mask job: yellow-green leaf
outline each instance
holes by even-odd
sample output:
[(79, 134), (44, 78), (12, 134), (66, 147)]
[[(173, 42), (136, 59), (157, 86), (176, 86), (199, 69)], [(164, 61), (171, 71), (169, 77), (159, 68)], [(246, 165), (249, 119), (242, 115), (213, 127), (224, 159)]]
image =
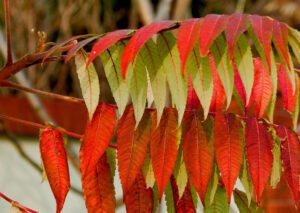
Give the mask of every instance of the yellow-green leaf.
[(79, 79), (82, 95), (84, 99), (89, 115), (90, 120), (91, 120), (96, 109), (98, 105), (100, 94), (100, 85), (97, 73), (93, 64), (91, 63), (86, 69), (86, 64), (88, 60), (88, 58), (84, 51), (79, 51), (75, 56), (75, 61), (77, 74)]

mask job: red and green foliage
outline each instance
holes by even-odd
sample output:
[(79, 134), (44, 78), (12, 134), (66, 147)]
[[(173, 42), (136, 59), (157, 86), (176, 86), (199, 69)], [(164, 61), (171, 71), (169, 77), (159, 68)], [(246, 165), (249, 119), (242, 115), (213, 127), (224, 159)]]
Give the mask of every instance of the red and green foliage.
[[(273, 138), (271, 132), (274, 128), (282, 144), (280, 149), (284, 176), (289, 186), (297, 206), (299, 202), (300, 149), (299, 136), (296, 132), (298, 122), (300, 101), (299, 82), (299, 70), (294, 69), (293, 61), (298, 52), (289, 52), (289, 45), (294, 50), (300, 48), (300, 33), (284, 24), (270, 18), (256, 15), (235, 14), (231, 15), (209, 15), (203, 18), (185, 20), (181, 23), (176, 21), (162, 21), (153, 23), (136, 30), (121, 30), (83, 39), (69, 50), (68, 58), (94, 39), (98, 39), (78, 77), (82, 84), (83, 95), (90, 115), (80, 149), (80, 167), (84, 197), (89, 212), (114, 212), (116, 205), (112, 175), (106, 153), (112, 139), (116, 135), (118, 169), (123, 190), (124, 203), (128, 212), (152, 212), (165, 193), (169, 211), (184, 212), (195, 212), (195, 190), (207, 211), (229, 211), (228, 205), (233, 194), (236, 202), (240, 209), (256, 208), (248, 193), (260, 204), (264, 189), (270, 178), (273, 159)], [(70, 183), (65, 150), (61, 133), (54, 129), (47, 127), (41, 134), (41, 153), (48, 179), (57, 203), (57, 212), (61, 211)], [(116, 105), (98, 102), (99, 94), (92, 91), (100, 91), (99, 81), (92, 81), (91, 76), (92, 62), (99, 55), (101, 59)], [(273, 123), (278, 83), (284, 104), (281, 108), (289, 113), (292, 121), (289, 126), (283, 126)], [(247, 196), (234, 188), (243, 167), (254, 187), (254, 191), (247, 192)], [(149, 156), (156, 184), (150, 184), (142, 171), (145, 160)], [(69, 45), (74, 38), (53, 47)], [(0, 74), (0, 81), (8, 74)], [(90, 106), (98, 106), (94, 113)], [(45, 55), (44, 61), (54, 52)], [(176, 160), (183, 155), (183, 161)], [(241, 110), (234, 106), (239, 103)]]

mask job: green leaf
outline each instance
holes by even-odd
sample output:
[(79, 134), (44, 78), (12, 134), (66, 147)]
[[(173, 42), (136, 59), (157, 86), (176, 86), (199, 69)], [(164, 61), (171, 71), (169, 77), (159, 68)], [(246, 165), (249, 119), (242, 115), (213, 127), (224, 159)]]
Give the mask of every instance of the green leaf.
[(107, 161), (110, 167), (110, 170), (112, 178), (114, 178), (116, 169), (116, 149), (108, 147), (106, 150), (106, 155)]
[(183, 77), (181, 73), (180, 66), (180, 60), (177, 46), (175, 37), (169, 32), (159, 33), (157, 40), (158, 49), (167, 78), (167, 80), (170, 90), (172, 98), (178, 111), (178, 124), (180, 124), (182, 120), (186, 105), (187, 93), (187, 86), (186, 81)]
[(167, 212), (170, 213), (175, 213), (175, 207), (173, 193), (172, 187), (170, 181), (169, 181), (165, 189), (165, 199), (167, 208)]
[(272, 92), (272, 96), (270, 102), (266, 111), (266, 113), (270, 122), (273, 123), (274, 113), (276, 101), (277, 95), (278, 80), (277, 77), (277, 68), (274, 54), (272, 50), (271, 51), (270, 57), (271, 59), (271, 76), (272, 86), (273, 91)]
[(219, 172), (217, 166), (218, 165), (215, 165), (213, 171), (213, 173), (211, 177), (210, 182), (208, 186), (205, 198), (205, 206), (209, 206), (213, 203), (216, 192), (218, 187), (219, 179)]
[(155, 213), (157, 212), (158, 204), (159, 206), (158, 197), (158, 188), (156, 184), (155, 184), (152, 189), (153, 191), (153, 211), (151, 212)]
[(299, 64), (300, 62), (300, 35), (299, 31), (296, 30), (290, 27), (289, 28), (288, 26), (289, 30), (288, 42), (291, 47), (294, 54)]
[(151, 155), (147, 154), (143, 164), (143, 168), (142, 166), (144, 177), (145, 177), (146, 187), (149, 188), (153, 188), (153, 187), (155, 183), (155, 178), (153, 169), (150, 156)]
[(129, 89), (129, 91), (132, 101), (134, 109), (134, 113), (136, 122), (136, 126), (134, 127), (137, 127), (139, 123), (142, 118), (146, 106), (147, 92), (147, 71), (141, 54), (139, 53), (134, 62), (135, 63), (130, 63), (127, 70), (126, 79), (126, 84)]
[(120, 63), (121, 58), (125, 45), (122, 43), (117, 43), (111, 47), (101, 55), (101, 59), (103, 64), (105, 73), (113, 96), (118, 107), (119, 115), (122, 116), (128, 102), (129, 96), (128, 88), (127, 87), (122, 77)]
[(235, 189), (233, 195), (234, 195), (234, 199), (237, 206), (239, 210), (239, 212), (246, 213), (263, 212), (263, 210), (257, 207), (255, 203), (256, 202), (251, 201), (250, 205), (248, 205), (247, 201), (247, 197), (245, 193), (239, 190)]
[(190, 189), (193, 202), (195, 209), (197, 209), (198, 203), (198, 195), (196, 190), (192, 184), (191, 182), (190, 184)]
[(227, 198), (225, 188), (217, 187), (217, 190), (215, 194), (214, 199), (211, 205), (205, 205), (204, 212), (207, 213), (228, 213), (229, 211), (229, 205), (227, 201)]
[(236, 45), (234, 55), (235, 62), (243, 84), (246, 92), (246, 104), (248, 103), (250, 98), (254, 80), (254, 68), (252, 55), (250, 46), (246, 36), (242, 34), (239, 39)]
[(296, 130), (298, 125), (298, 121), (300, 108), (300, 92), (298, 92), (298, 96), (296, 102), (294, 110), (292, 113), (292, 117), (293, 125), (294, 130)]
[(248, 167), (246, 159), (246, 154), (244, 154), (243, 163), (239, 178), (245, 190), (248, 203), (248, 207), (251, 203), (252, 197), (253, 187), (250, 176), (249, 177)]
[(190, 55), (188, 59), (187, 65), (190, 73), (190, 75), (194, 88), (199, 99), (204, 111), (204, 119), (206, 119), (208, 115), (210, 107), (210, 105), (213, 93), (213, 79), (212, 72), (210, 64), (209, 56), (203, 57), (205, 58), (200, 57), (199, 48), (194, 48)]
[(183, 155), (183, 151), (182, 146), (180, 146), (178, 152), (176, 161), (174, 169), (174, 174), (178, 188), (179, 195), (179, 199), (181, 198), (185, 190), (186, 186), (188, 182), (188, 177), (184, 161)]
[(273, 158), (272, 167), (270, 179), (270, 186), (274, 189), (275, 189), (280, 180), (281, 176), (281, 158), (280, 145), (281, 141), (278, 137), (274, 129), (271, 129), (272, 135), (274, 139), (273, 142), (273, 150), (272, 148)]
[(85, 52), (81, 51), (79, 51), (75, 56), (76, 71), (79, 79), (82, 95), (84, 99), (89, 115), (90, 120), (92, 120), (93, 115), (98, 105), (100, 93), (100, 85), (97, 73), (93, 64), (90, 64), (88, 68), (86, 68), (86, 64), (88, 60), (88, 58)]
[(227, 44), (223, 36), (219, 36), (215, 41), (211, 49), (214, 59), (219, 76), (225, 91), (227, 103), (227, 108), (228, 108), (231, 102), (232, 94), (233, 94), (234, 82), (234, 73), (232, 65), (229, 56)]
[(157, 45), (150, 39), (143, 47), (140, 52), (142, 55), (145, 66), (146, 65), (149, 75), (151, 84), (151, 88), (153, 95), (155, 106), (157, 110), (157, 124), (159, 124), (166, 102), (166, 87), (167, 89), (166, 80), (166, 73), (164, 67), (162, 66), (162, 62), (161, 58), (159, 54)]

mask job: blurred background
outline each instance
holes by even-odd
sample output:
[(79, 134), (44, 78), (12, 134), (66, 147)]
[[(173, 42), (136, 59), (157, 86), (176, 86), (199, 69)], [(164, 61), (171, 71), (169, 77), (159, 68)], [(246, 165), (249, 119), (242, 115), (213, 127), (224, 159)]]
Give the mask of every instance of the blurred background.
[[(123, 28), (138, 28), (154, 21), (168, 19), (182, 20), (186, 18), (201, 17), (211, 13), (221, 14), (244, 13), (267, 15), (284, 22), (295, 28), (300, 29), (300, 0), (294, 0), (160, 0), (10, 0), (11, 12), (12, 44), (14, 57), (19, 58), (28, 53), (33, 53), (43, 50), (45, 42), (57, 42), (79, 34), (97, 33), (99, 34)], [(0, 149), (0, 191), (29, 206), (42, 212), (54, 212), (54, 200), (47, 184), (41, 184), (40, 163), (37, 136), (38, 130), (13, 123), (0, 121)], [(50, 100), (28, 94), (21, 93), (10, 89), (0, 88), (0, 113), (40, 123), (50, 121), (76, 133), (83, 133), (86, 122), (86, 114), (82, 105)], [(73, 62), (65, 64), (56, 62), (47, 64), (30, 67), (26, 72), (20, 72), (13, 79), (23, 85), (29, 87), (75, 97), (81, 97), (78, 81)], [(75, 188), (69, 195), (63, 212), (85, 212), (84, 202), (80, 194), (76, 190), (80, 190), (80, 180), (78, 172), (78, 152), (80, 141), (70, 140), (68, 147), (70, 159), (72, 180)], [(264, 206), (269, 212), (281, 212), (285, 210), (294, 211), (292, 200), (285, 184), (281, 183), (280, 191), (266, 190)], [(0, 67), (4, 65), (6, 52), (4, 25), (4, 15), (3, 0), (0, 4)], [(112, 97), (103, 72), (101, 62), (96, 60), (96, 66), (100, 76), (101, 92), (101, 101), (113, 102)], [(9, 212), (9, 205), (0, 199), (0, 212)], [(46, 49), (53, 44), (49, 43)], [(92, 46), (88, 44), (87, 49)]]

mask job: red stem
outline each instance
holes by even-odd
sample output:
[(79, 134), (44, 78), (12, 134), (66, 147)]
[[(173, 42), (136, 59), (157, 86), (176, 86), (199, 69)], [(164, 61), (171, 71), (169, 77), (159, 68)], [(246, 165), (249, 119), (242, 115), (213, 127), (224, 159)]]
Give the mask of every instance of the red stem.
[[(9, 116), (1, 114), (0, 115), (0, 119), (9, 121), (18, 123), (29, 126), (34, 127), (39, 129), (43, 129), (47, 127), (47, 125), (45, 125), (29, 121), (24, 120), (22, 119), (16, 118)], [(72, 132), (66, 130), (60, 129), (53, 127), (56, 130), (64, 134), (71, 136), (71, 137), (80, 139), (84, 136), (83, 135)], [(110, 144), (109, 147), (117, 149), (117, 146), (112, 144)]]
[(73, 97), (65, 96), (58, 94), (47, 92), (40, 90), (30, 88), (26, 87), (23, 86), (9, 81), (3, 80), (5, 81), (0, 81), (0, 87), (3, 87), (15, 89), (21, 91), (23, 91), (39, 95), (41, 95), (56, 99), (59, 99), (65, 101), (76, 103), (84, 103), (84, 100), (82, 99), (75, 98)]
[(26, 207), (19, 203), (13, 200), (2, 193), (0, 191), (0, 197), (2, 197), (2, 198), (10, 203), (14, 204), (15, 206), (24, 211), (32, 213), (38, 213), (38, 212), (27, 207)]
[(7, 61), (6, 66), (8, 66), (12, 64), (13, 63), (12, 58), (11, 40), (10, 25), (10, 13), (9, 4), (9, 0), (6, 0), (4, 1), (5, 5), (5, 18), (6, 34), (7, 51)]

